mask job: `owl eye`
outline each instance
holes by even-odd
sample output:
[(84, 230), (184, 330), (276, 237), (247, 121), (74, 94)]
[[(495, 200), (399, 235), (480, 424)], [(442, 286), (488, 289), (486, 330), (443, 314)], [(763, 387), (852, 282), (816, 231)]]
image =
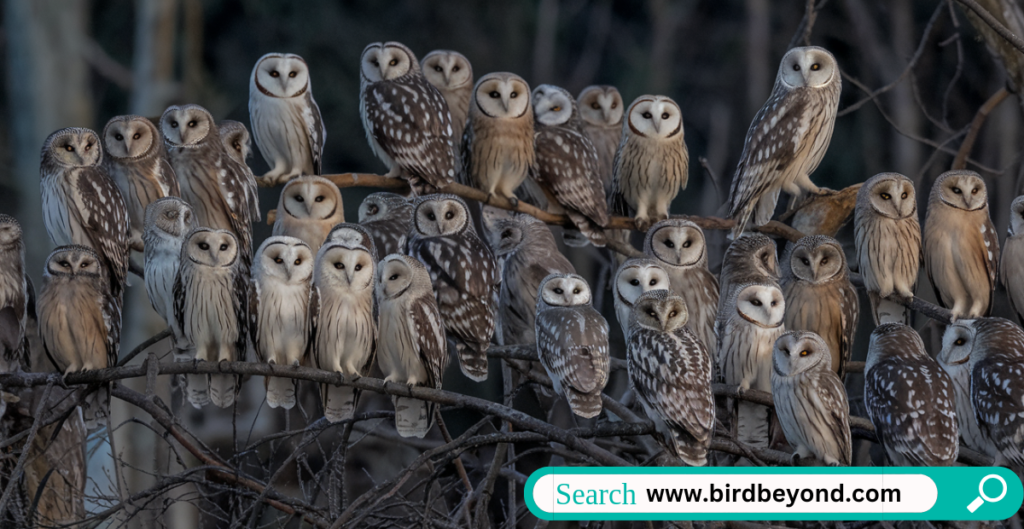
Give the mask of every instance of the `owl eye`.
[(635, 286), (639, 286), (640, 283), (639, 280), (634, 278), (635, 279), (630, 280), (630, 285)]
[(445, 219), (447, 220), (451, 220), (455, 216), (453, 212), (450, 211), (445, 213)]
[(656, 317), (656, 315), (655, 311), (651, 310), (649, 310), (648, 312), (647, 310), (647, 315), (653, 318), (654, 317)]
[(578, 294), (580, 293), (580, 289), (579, 288), (575, 288), (573, 291), (573, 294)]
[(363, 267), (364, 266), (360, 264), (356, 264), (354, 268), (355, 271), (360, 271)]
[(973, 196), (974, 195), (977, 194), (979, 190), (980, 189), (976, 187), (974, 188), (973, 188), (971, 192)]
[(810, 263), (809, 259), (805, 258), (800, 259), (805, 266), (809, 266), (810, 264)]
[(193, 120), (192, 120), (187, 123), (187, 124), (189, 128), (193, 128), (197, 126), (197, 121)]
[[(85, 149), (86, 151), (91, 150), (91, 149), (93, 145), (92, 143), (87, 143), (85, 147)], [(976, 193), (976, 190), (975, 191)]]
[(171, 120), (170, 125), (173, 128), (177, 128), (179, 127), (179, 123), (176, 121), (172, 121)]
[(169, 211), (165, 213), (165, 217), (169, 219), (173, 219), (177, 217), (177, 212), (175, 211)]
[(296, 195), (294, 198), (296, 201), (301, 203), (304, 202), (304, 197), (300, 195)]
[(335, 268), (339, 270), (343, 270), (345, 267), (345, 265), (344, 264), (340, 262), (336, 262), (334, 265)]
[(280, 258), (280, 257), (276, 257), (273, 259), (276, 264), (280, 264), (283, 263), (283, 259)]
[(443, 70), (440, 66), (436, 66), (434, 67), (435, 71), (439, 72), (443, 72)]
[(800, 71), (801, 69), (800, 65), (798, 64), (794, 64), (793, 66), (793, 70), (796, 71)]
[(591, 107), (596, 110), (596, 109), (600, 109), (600, 107), (599, 103), (595, 102), (593, 103), (592, 103)]
[(200, 242), (198, 245), (199, 248), (205, 251), (210, 249), (209, 244), (204, 242)]
[(657, 284), (658, 282), (658, 280), (656, 279), (651, 279), (649, 282), (649, 286), (653, 286)]
[(642, 117), (646, 119), (650, 119), (652, 118), (652, 114), (650, 112), (646, 112), (646, 111), (642, 113)]
[(66, 146), (65, 147), (66, 151), (70, 152), (74, 152), (75, 150), (75, 149), (73, 146), (69, 145)]
[(300, 265), (301, 265), (302, 261), (301, 259), (296, 259), (293, 264), (297, 266)]
[(677, 316), (677, 311), (671, 311), (669, 314), (669, 318), (673, 318)]
[(460, 67), (456, 65), (457, 66), (453, 66), (452, 71), (455, 72), (459, 71), (460, 69)]
[(513, 234), (511, 230), (506, 230), (502, 232), (501, 237), (502, 239), (511, 238)]
[(959, 346), (961, 346), (965, 344), (965, 340), (962, 338), (958, 338), (954, 343), (954, 345)]
[(763, 304), (760, 300), (756, 299), (754, 299), (749, 302), (753, 305), (753, 306), (758, 307), (762, 306)]
[(551, 107), (551, 111), (556, 112), (560, 111), (561, 109), (561, 107), (559, 106), (553, 106), (555, 107)]
[(908, 193), (904, 192), (903, 192), (901, 196), (901, 199), (906, 199), (908, 197)]
[(222, 251), (226, 251), (228, 249), (228, 245), (226, 244), (221, 244), (219, 248), (221, 252)]
[(692, 246), (692, 242), (688, 240), (683, 243), (683, 248), (689, 248)]
[(510, 93), (510, 98), (514, 98), (513, 99), (518, 97), (518, 92), (514, 91)]
[(889, 200), (892, 198), (890, 194), (886, 193), (881, 193), (881, 195), (880, 195), (883, 200)]
[(614, 102), (611, 104), (611, 108), (613, 109), (617, 108), (617, 104), (618, 103)]
[(816, 63), (812, 64), (810, 69), (813, 71), (817, 71), (820, 70), (821, 67), (819, 63)]
[[(803, 350), (798, 354), (802, 357), (808, 356), (811, 353), (807, 350)], [(812, 68), (813, 70), (813, 67)]]
[(374, 59), (371, 61), (374, 66), (378, 66), (379, 68), (379, 61), (376, 59)]
[(63, 267), (66, 268), (70, 268), (71, 264), (67, 261), (59, 261), (58, 264)]
[(397, 274), (395, 274), (391, 276), (390, 275), (389, 280), (393, 281), (397, 279), (400, 276)]
[(86, 261), (80, 264), (80, 268), (84, 268), (83, 269), (88, 267), (90, 263)]
[(953, 187), (952, 190), (954, 194), (962, 194), (962, 190), (958, 187)]
[(398, 64), (398, 60), (397, 59), (393, 59), (387, 63), (391, 66), (394, 66)]
[(824, 258), (822, 258), (820, 262), (821, 265), (826, 265), (828, 262), (828, 258), (826, 257)]
[(770, 306), (774, 307), (777, 306), (777, 301), (772, 301), (770, 304)]
[(376, 215), (377, 214), (379, 210), (378, 206), (374, 205), (370, 205), (367, 209), (368, 214), (372, 215)]
[(432, 221), (436, 221), (436, 216), (433, 212), (427, 214), (427, 216), (428, 220)]
[(669, 113), (665, 112), (661, 115), (662, 120), (663, 119), (667, 119), (670, 117)]
[(119, 133), (118, 133), (114, 136), (117, 141), (123, 141), (124, 137)]
[(561, 288), (557, 288), (557, 287), (553, 289), (554, 292), (559, 295), (564, 294), (564, 290)]
[(315, 202), (319, 203), (320, 202), (324, 202), (322, 201), (326, 198), (325, 197), (321, 195), (314, 198)]
[(136, 132), (133, 136), (133, 139), (137, 140), (141, 138), (141, 134), (137, 133)]
[(497, 91), (491, 91), (489, 94), (490, 97), (495, 99), (500, 98), (500, 93)]
[(675, 248), (675, 245), (673, 241), (669, 240), (665, 240), (663, 243), (665, 247), (670, 248), (670, 249)]
[(274, 78), (278, 78), (280, 75), (280, 73), (278, 71), (274, 70), (270, 72), (270, 76)]
[(297, 72), (293, 71), (292, 71), (288, 74), (289, 76), (289, 78), (294, 78), (297, 76)]

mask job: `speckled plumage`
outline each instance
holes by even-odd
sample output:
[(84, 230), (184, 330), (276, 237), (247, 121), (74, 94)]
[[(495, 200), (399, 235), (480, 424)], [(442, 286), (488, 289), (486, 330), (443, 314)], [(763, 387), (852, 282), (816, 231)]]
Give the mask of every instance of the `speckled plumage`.
[(373, 238), (375, 246), (380, 256), (389, 255), (393, 253), (404, 253), (407, 245), (408, 235), (412, 227), (413, 209), (412, 203), (404, 197), (393, 193), (379, 192), (368, 195), (361, 204), (358, 213), (358, 223), (369, 231)]
[[(936, 360), (949, 376), (952, 382), (955, 394), (956, 413), (959, 433), (965, 446), (995, 458), (999, 455), (999, 451), (987, 436), (983, 434), (979, 426), (972, 400), (971, 374), (972, 368), (971, 360), (975, 349), (980, 343), (977, 339), (978, 324), (982, 319), (976, 320), (960, 320), (947, 327), (942, 338), (942, 348), (936, 356)], [(989, 394), (984, 397), (989, 400), (996, 395)], [(991, 330), (995, 329), (991, 326), (987, 327)], [(983, 356), (984, 352), (977, 353)]]
[(981, 435), (999, 451), (995, 456), (995, 464), (1009, 466), (1019, 473), (1024, 467), (1024, 403), (1020, 382), (1024, 377), (1024, 331), (1018, 326), (1003, 318), (984, 318), (973, 321), (976, 332), (974, 348), (970, 355), (971, 385), (971, 399)]
[(774, 241), (764, 234), (748, 232), (733, 241), (727, 248), (723, 257), (719, 279), (721, 298), (726, 298), (734, 285), (749, 283), (764, 282), (779, 283), (781, 276), (776, 245)]

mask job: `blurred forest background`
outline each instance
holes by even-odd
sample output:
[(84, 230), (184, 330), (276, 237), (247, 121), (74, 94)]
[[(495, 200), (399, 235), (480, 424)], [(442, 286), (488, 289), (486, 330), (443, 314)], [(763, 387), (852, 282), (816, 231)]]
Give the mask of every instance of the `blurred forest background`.
[[(672, 212), (713, 216), (724, 202), (750, 121), (770, 93), (781, 56), (806, 40), (835, 54), (843, 73), (843, 90), (831, 148), (812, 178), (818, 185), (840, 190), (885, 170), (903, 173), (916, 182), (922, 218), (933, 178), (948, 170), (980, 107), (988, 101), (994, 105), (979, 132), (966, 167), (981, 173), (988, 183), (993, 221), (1004, 238), (1010, 203), (1021, 189), (1022, 89), (1024, 59), (956, 0), (653, 0), (635, 1), (533, 0), (524, 2), (264, 0), (5, 0), (0, 22), (0, 118), (9, 126), (0, 128), (0, 211), (16, 216), (25, 228), (29, 273), (37, 282), (51, 245), (41, 221), (38, 168), (42, 142), (53, 130), (74, 125), (100, 130), (111, 116), (130, 113), (157, 118), (170, 103), (198, 103), (218, 118), (248, 122), (248, 86), (251, 69), (258, 58), (271, 51), (299, 53), (311, 67), (312, 90), (327, 126), (324, 173), (384, 171), (368, 146), (359, 116), (359, 57), (366, 43), (398, 39), (422, 57), (435, 48), (457, 49), (470, 59), (476, 77), (492, 71), (516, 71), (533, 86), (548, 82), (576, 93), (589, 84), (615, 84), (627, 103), (642, 94), (665, 94), (680, 104), (691, 161), (689, 186), (675, 201)], [(128, 350), (164, 328), (152, 315), (142, 288), (130, 292), (122, 350)], [(1024, 16), (1014, 0), (977, 0), (1016, 35), (1024, 35)], [(126, 447), (130, 461), (152, 459), (150, 431), (141, 429)], [(355, 221), (359, 202), (371, 189), (346, 189), (344, 193), (348, 221)], [(724, 239), (720, 233), (710, 234), (712, 270), (717, 270)], [(279, 189), (261, 189), (261, 212), (276, 207)], [(862, 359), (870, 326), (863, 326), (855, 359)], [(251, 167), (258, 176), (268, 169), (256, 150)], [(263, 223), (254, 230), (257, 243), (271, 232)], [(1004, 294), (999, 295), (997, 314), (1008, 315)], [(577, 262), (595, 257), (592, 249), (572, 256)], [(933, 299), (923, 278), (919, 295)], [(839, 235), (852, 251), (852, 238), (845, 232)], [(613, 319), (608, 298), (605, 313)]]

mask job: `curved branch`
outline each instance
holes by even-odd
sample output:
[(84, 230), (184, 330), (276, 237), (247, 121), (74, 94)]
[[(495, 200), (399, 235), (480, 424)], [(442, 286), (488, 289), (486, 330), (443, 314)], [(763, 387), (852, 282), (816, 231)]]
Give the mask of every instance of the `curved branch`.
[(1020, 52), (1024, 54), (1024, 41), (999, 22), (995, 17), (981, 6), (974, 0), (955, 0), (959, 3), (972, 11), (988, 24), (995, 32), (1012, 45)]

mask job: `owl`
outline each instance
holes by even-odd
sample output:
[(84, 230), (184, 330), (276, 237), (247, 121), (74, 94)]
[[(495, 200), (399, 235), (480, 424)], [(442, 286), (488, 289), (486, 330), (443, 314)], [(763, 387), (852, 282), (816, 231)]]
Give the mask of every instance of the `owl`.
[(345, 222), (342, 197), (338, 187), (332, 182), (316, 175), (304, 175), (289, 181), (281, 192), (273, 232), (275, 236), (284, 235), (301, 239), (313, 252), (317, 252), (334, 225)]
[[(40, 335), (46, 356), (64, 376), (75, 372), (102, 369), (114, 366), (118, 359), (121, 325), (121, 297), (114, 295), (100, 254), (87, 247), (78, 245), (67, 245), (56, 248), (47, 259), (43, 275), (43, 281), (36, 308)], [(83, 405), (83, 413), (88, 430), (98, 426), (98, 419), (106, 416), (109, 408), (109, 396), (93, 393)]]
[[(742, 389), (754, 389), (771, 392), (772, 353), (775, 342), (785, 331), (784, 321), (785, 305), (783, 293), (776, 284), (768, 282), (736, 285), (721, 305), (716, 322), (715, 334), (718, 338), (717, 364), (725, 383), (737, 385)], [(763, 447), (768, 446), (768, 407), (743, 401), (738, 403), (737, 434), (739, 440), (752, 446)]]
[(495, 309), (492, 296), (497, 291), (500, 278), (498, 267), (490, 248), (477, 237), (466, 203), (455, 195), (438, 194), (422, 196), (416, 200), (408, 253), (423, 263), (428, 270), (446, 332), (454, 339), (462, 373), (476, 382), (486, 380), (488, 368), (486, 352), (495, 330)]
[(141, 252), (146, 206), (161, 198), (180, 195), (179, 185), (175, 174), (164, 154), (163, 141), (157, 128), (148, 118), (132, 115), (114, 117), (108, 122), (103, 131), (104, 167), (119, 189), (127, 207), (132, 247)]
[(622, 329), (623, 336), (628, 338), (630, 319), (636, 301), (644, 293), (654, 290), (670, 290), (670, 276), (657, 260), (643, 257), (635, 257), (626, 260), (618, 269), (615, 275), (612, 287), (613, 293), (615, 313)]
[(885, 299), (894, 294), (904, 298), (910, 298), (914, 296), (921, 259), (921, 231), (917, 213), (917, 201), (915, 188), (911, 180), (897, 173), (881, 173), (868, 180), (859, 190), (855, 210), (855, 240), (860, 271), (871, 303), (875, 324), (890, 322), (909, 324), (909, 309), (898, 303)]
[[(328, 242), (317, 253), (313, 279), (315, 321), (312, 346), (312, 359), (318, 369), (343, 373), (346, 379), (367, 376), (375, 356), (377, 341), (377, 324), (373, 310), (376, 261), (371, 248), (348, 242)], [(324, 385), (320, 388), (325, 417), (332, 423), (351, 418), (356, 408), (358, 396), (357, 390), (349, 386)]]
[[(603, 183), (600, 178), (596, 148), (582, 132), (575, 100), (566, 90), (550, 85), (540, 85), (534, 89), (531, 100), (535, 115), (536, 127), (535, 139), (536, 163), (534, 178), (537, 183), (548, 190), (557, 202), (556, 211), (565, 213), (589, 242), (603, 248), (606, 238), (603, 227), (607, 225), (609, 217)], [(567, 238), (567, 244), (579, 246), (587, 243)]]
[(67, 128), (55, 132), (48, 137), (43, 146), (41, 160), (41, 192), (44, 224), (52, 242), (57, 246), (78, 245), (92, 248), (101, 260), (100, 270), (109, 275), (109, 286), (115, 296), (120, 297), (126, 284), (128, 270), (130, 226), (127, 206), (118, 187), (108, 175), (102, 163), (102, 148), (97, 134), (89, 129)]
[(376, 263), (378, 254), (374, 241), (370, 233), (366, 228), (359, 224), (341, 222), (332, 227), (327, 236), (324, 244), (331, 243), (342, 243), (348, 247), (363, 247), (370, 253)]
[(681, 189), (685, 189), (688, 178), (688, 151), (685, 143), (681, 109), (673, 100), (664, 96), (646, 95), (638, 97), (630, 106), (623, 124), (621, 141), (614, 160), (612, 192), (609, 196), (610, 208), (613, 213), (633, 215), (638, 231), (647, 232), (652, 223), (667, 219), (671, 203)]
[(227, 154), (240, 164), (247, 166), (247, 160), (251, 157), (252, 148), (250, 134), (245, 125), (237, 121), (229, 120), (223, 120), (218, 125), (218, 130), (222, 144)]
[(372, 235), (376, 249), (380, 255), (389, 255), (395, 253), (405, 253), (409, 233), (412, 229), (413, 209), (412, 203), (401, 195), (385, 192), (378, 192), (371, 194), (364, 199), (359, 208), (358, 215), (358, 222)]
[(370, 44), (362, 51), (360, 75), (360, 113), (369, 143), (375, 155), (390, 169), (386, 176), (406, 178), (418, 194), (434, 192), (451, 183), (456, 175), (456, 149), (451, 115), (443, 94), (425, 78), (413, 52), (403, 44), (396, 42), (379, 42)]
[(602, 410), (602, 392), (608, 381), (610, 369), (609, 330), (607, 321), (592, 306), (592, 297), (590, 287), (582, 277), (574, 274), (551, 274), (542, 281), (539, 289), (536, 307), (536, 341), (539, 360), (550, 378), (556, 393), (565, 396), (571, 409), (576, 416), (589, 419), (598, 416)]
[(757, 227), (766, 224), (774, 213), (780, 190), (797, 198), (803, 193), (818, 194), (819, 190), (808, 178), (823, 158), (831, 138), (841, 90), (840, 70), (833, 55), (823, 48), (811, 46), (790, 49), (782, 59), (771, 95), (755, 116), (747, 133), (742, 153), (731, 187), (728, 205), (729, 215), (735, 222), (733, 233), (734, 240), (750, 225)]
[(534, 118), (529, 85), (519, 75), (503, 72), (486, 74), (477, 83), (472, 93), (462, 147), (463, 167), (460, 179), (466, 184), (487, 192), (489, 198), (496, 195), (508, 199), (514, 206), (519, 202), (514, 192), (524, 181), (536, 162), (534, 143)]
[(685, 300), (664, 290), (655, 290), (643, 294), (636, 300), (631, 313), (627, 344), (627, 366), (631, 385), (638, 399), (664, 439), (663, 444), (668, 451), (690, 466), (705, 466), (716, 422), (714, 396), (712, 390), (712, 358), (707, 349), (686, 326), (688, 315)]
[(622, 120), (625, 108), (620, 94), (616, 87), (609, 85), (592, 85), (583, 89), (577, 98), (581, 120), (582, 133), (594, 144), (598, 156), (599, 170), (606, 194), (611, 197), (614, 158), (619, 146), (622, 130)]
[(786, 438), (795, 449), (794, 459), (814, 457), (832, 466), (850, 466), (852, 462), (852, 442), (849, 422), (850, 418), (849, 402), (844, 384), (831, 368), (831, 353), (826, 342), (813, 332), (789, 331), (777, 339), (773, 352), (773, 365), (771, 383), (776, 413)]
[(457, 142), (462, 138), (470, 106), (470, 101), (474, 85), (474, 79), (472, 67), (468, 59), (459, 52), (448, 50), (436, 50), (427, 54), (421, 61), (420, 66), (426, 80), (438, 90), (446, 101), (451, 117), (452, 133), (451, 137)]
[[(260, 362), (285, 366), (298, 366), (304, 363), (306, 352), (310, 344), (312, 319), (311, 299), (314, 264), (314, 257), (310, 247), (298, 238), (286, 236), (273, 236), (263, 242), (255, 255), (251, 281), (248, 291), (248, 328), (250, 341)], [(266, 376), (267, 404), (272, 408), (290, 409), (296, 405), (296, 379)]]
[(498, 220), (495, 224), (496, 239), (491, 242), (492, 249), (497, 259), (503, 262), (501, 269), (501, 279), (498, 308), (498, 320), (501, 331), (498, 336), (502, 345), (535, 344), (535, 313), (538, 290), (543, 279), (552, 274), (576, 274), (573, 265), (560, 253), (550, 229), (541, 221), (530, 215), (517, 215), (513, 218)]
[(271, 169), (263, 178), (278, 185), (299, 175), (320, 175), (326, 132), (319, 108), (313, 97), (308, 66), (302, 57), (294, 54), (268, 53), (258, 60), (251, 74), (249, 93), (249, 110), (253, 133), (260, 152)]
[(182, 245), (187, 235), (198, 227), (191, 206), (182, 199), (175, 197), (166, 197), (158, 200), (147, 206), (144, 226), (143, 239), (145, 245), (144, 258), (145, 286), (150, 301), (154, 309), (168, 325), (173, 335), (175, 359), (182, 360), (189, 358), (189, 342), (183, 334), (180, 324), (176, 319), (174, 307), (175, 299), (173, 289), (178, 275)]
[(955, 391), (952, 380), (927, 353), (922, 339), (913, 328), (899, 323), (886, 323), (879, 326), (872, 332), (866, 359), (864, 401), (868, 417), (874, 425), (877, 437), (894, 466), (950, 466), (957, 460), (959, 435), (956, 414)]
[[(386, 381), (440, 389), (443, 376), (449, 360), (442, 320), (431, 286), (430, 276), (425, 266), (413, 257), (391, 254), (383, 259), (378, 266), (375, 293), (379, 308), (377, 354), (378, 363)], [(396, 430), (403, 437), (424, 437), (431, 427), (437, 405), (411, 398), (394, 396)]]
[(1007, 238), (1004, 243), (1004, 248), (1000, 270), (1002, 282), (1006, 289), (1011, 306), (1017, 315), (1020, 322), (1024, 325), (1024, 266), (1021, 265), (1024, 261), (1024, 196), (1016, 198), (1011, 204), (1010, 225)]
[[(17, 220), (9, 215), (0, 214), (0, 264), (0, 303), (0, 374), (16, 372), (28, 366), (28, 352), (26, 340), (26, 326), (28, 315), (29, 287), (27, 277), (24, 272), (24, 246), (22, 229)], [(3, 414), (4, 400), (0, 396), (0, 418)]]
[(790, 245), (783, 260), (784, 272), (782, 287), (786, 302), (785, 327), (792, 331), (812, 331), (824, 340), (831, 359), (831, 367), (842, 379), (845, 374), (845, 366), (851, 356), (859, 312), (859, 301), (856, 289), (850, 281), (845, 255), (840, 243), (833, 238), (821, 235), (805, 237)]
[(778, 283), (781, 278), (775, 241), (767, 236), (759, 233), (746, 233), (732, 242), (727, 248), (722, 260), (720, 275), (720, 290), (723, 298), (728, 296), (734, 285), (763, 282)]
[[(960, 320), (947, 327), (942, 338), (942, 348), (936, 357), (937, 362), (948, 375), (951, 381), (955, 396), (955, 408), (959, 434), (966, 446), (995, 458), (999, 456), (999, 451), (988, 437), (981, 431), (972, 400), (972, 357), (982, 356), (981, 347), (993, 345), (992, 343), (978, 342), (978, 325), (990, 319), (978, 319), (976, 320)], [(997, 329), (1001, 326), (983, 325), (989, 330)], [(985, 396), (991, 402), (993, 395), (989, 394)], [(1009, 396), (1004, 390), (1002, 396)], [(1018, 334), (1011, 331), (1008, 335)]]
[(703, 231), (695, 223), (680, 219), (670, 219), (659, 222), (649, 229), (645, 237), (644, 253), (654, 258), (670, 277), (670, 289), (674, 295), (682, 297), (687, 305), (689, 315), (688, 326), (714, 358), (717, 353), (717, 340), (714, 330), (720, 298), (718, 281), (708, 269), (706, 240)]
[(974, 346), (969, 358), (971, 376), (970, 380), (971, 400), (980, 432), (990, 446), (995, 448), (995, 466), (1008, 466), (1019, 473), (1024, 466), (1024, 418), (1024, 403), (1018, 382), (1024, 375), (1024, 331), (1010, 321), (1000, 318), (982, 318), (969, 323), (975, 329)]
[(193, 207), (198, 225), (217, 230), (228, 230), (238, 241), (240, 257), (247, 268), (251, 262), (252, 248), (252, 223), (260, 219), (256, 182), (248, 167), (239, 163), (225, 150), (213, 119), (207, 110), (197, 105), (169, 106), (159, 122), (167, 150), (167, 156), (178, 178), (182, 198)]
[(969, 171), (948, 171), (937, 178), (930, 194), (923, 235), (923, 251), (925, 269), (941, 305), (951, 310), (954, 321), (961, 317), (969, 319), (985, 316), (991, 312), (997, 275), (997, 264), (999, 260), (999, 242), (989, 212), (986, 186), (979, 174)]
[[(191, 345), (191, 357), (196, 361), (218, 362), (244, 359), (247, 345), (247, 325), (248, 285), (247, 268), (242, 261), (239, 242), (230, 231), (199, 227), (187, 235), (181, 249), (179, 273), (173, 287), (175, 318), (179, 331)], [(223, 409), (232, 405), (240, 384), (234, 375), (187, 375), (187, 398), (194, 407), (199, 408), (211, 402)]]

